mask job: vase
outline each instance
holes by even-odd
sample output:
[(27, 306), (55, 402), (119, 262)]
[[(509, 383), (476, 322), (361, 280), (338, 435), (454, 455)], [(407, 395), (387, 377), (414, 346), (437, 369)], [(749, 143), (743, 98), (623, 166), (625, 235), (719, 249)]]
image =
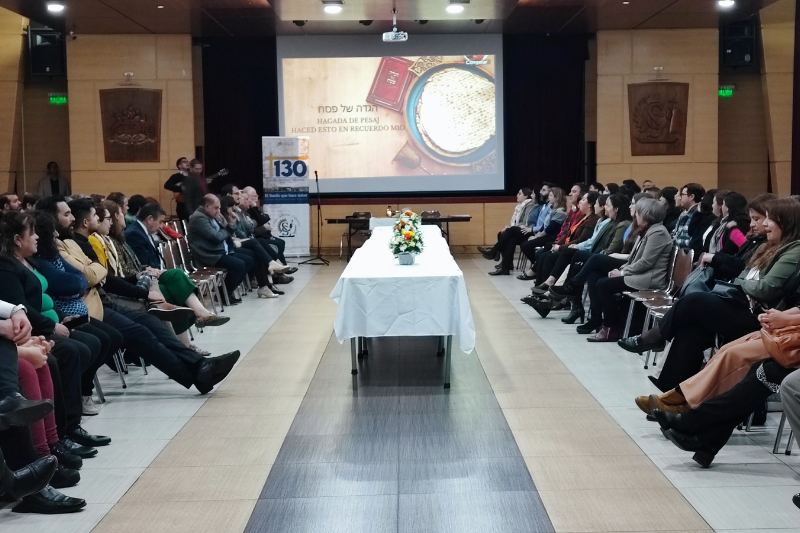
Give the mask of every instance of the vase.
[(398, 255), (399, 265), (413, 265), (415, 261), (415, 254), (407, 252), (403, 252)]

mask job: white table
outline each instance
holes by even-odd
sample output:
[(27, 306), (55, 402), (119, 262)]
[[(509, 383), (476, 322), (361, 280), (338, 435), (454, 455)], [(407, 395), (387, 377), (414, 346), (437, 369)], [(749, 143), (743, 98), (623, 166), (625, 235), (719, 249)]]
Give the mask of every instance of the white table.
[(463, 274), (450, 253), (448, 245), (437, 226), (422, 226), (424, 251), (416, 257), (415, 265), (400, 265), (389, 249), (392, 227), (376, 227), (365, 244), (355, 252), (332, 292), (331, 297), (339, 306), (334, 325), (337, 338), (340, 343), (351, 338), (352, 373), (357, 374), (357, 353), (361, 339), (388, 336), (438, 336), (442, 338), (440, 346), (445, 345), (445, 387), (449, 389), (452, 336), (457, 335), (460, 349), (469, 354), (475, 346), (475, 330)]

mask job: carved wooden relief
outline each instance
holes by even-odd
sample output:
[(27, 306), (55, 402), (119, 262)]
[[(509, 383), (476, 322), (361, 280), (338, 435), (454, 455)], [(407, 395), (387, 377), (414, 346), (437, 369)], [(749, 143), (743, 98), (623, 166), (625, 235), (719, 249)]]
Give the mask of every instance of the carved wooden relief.
[(105, 162), (160, 162), (161, 105), (162, 99), (162, 91), (156, 89), (123, 88), (117, 89), (100, 90), (101, 115)]
[(629, 120), (630, 124), (631, 152), (633, 156), (684, 155), (685, 152), (689, 83), (650, 82), (628, 85)]

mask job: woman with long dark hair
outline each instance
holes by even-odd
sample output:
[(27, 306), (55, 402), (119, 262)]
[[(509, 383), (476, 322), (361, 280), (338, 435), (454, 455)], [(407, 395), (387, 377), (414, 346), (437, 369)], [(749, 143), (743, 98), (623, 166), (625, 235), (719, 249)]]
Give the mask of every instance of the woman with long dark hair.
[(703, 352), (714, 345), (718, 337), (725, 343), (760, 329), (758, 314), (777, 305), (785, 298), (795, 292), (800, 281), (798, 274), (798, 262), (800, 258), (800, 203), (790, 198), (772, 200), (767, 203), (767, 217), (764, 223), (767, 240), (750, 259), (746, 267), (733, 282), (739, 287), (742, 295), (740, 299), (731, 291), (722, 296), (712, 292), (696, 292), (681, 298), (656, 326), (641, 335), (622, 340), (618, 343), (626, 350), (639, 353), (652, 349), (662, 350), (666, 341), (672, 341), (669, 353), (658, 379), (650, 378), (661, 391), (669, 391), (699, 371), (704, 359)]

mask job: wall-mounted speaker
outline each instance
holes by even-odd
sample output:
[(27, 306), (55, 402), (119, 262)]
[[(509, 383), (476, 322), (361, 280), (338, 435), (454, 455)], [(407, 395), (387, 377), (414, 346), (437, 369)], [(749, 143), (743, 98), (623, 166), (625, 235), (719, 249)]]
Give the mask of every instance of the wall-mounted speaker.
[(65, 44), (62, 34), (51, 29), (47, 28), (34, 28), (28, 27), (29, 62), (31, 75), (38, 76), (64, 76), (66, 72), (65, 65)]
[(722, 66), (727, 67), (736, 67), (753, 65), (757, 65), (756, 30), (756, 26), (753, 21), (733, 23), (723, 27), (721, 32), (722, 36), (721, 48)]

